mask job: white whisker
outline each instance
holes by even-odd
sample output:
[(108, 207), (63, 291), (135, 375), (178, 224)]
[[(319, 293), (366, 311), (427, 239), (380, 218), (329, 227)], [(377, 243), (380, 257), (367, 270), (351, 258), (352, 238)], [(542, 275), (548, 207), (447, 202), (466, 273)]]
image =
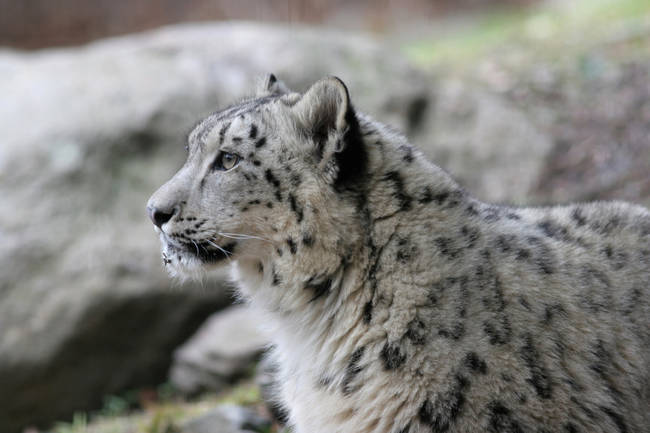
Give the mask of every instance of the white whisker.
[(200, 256), (200, 253), (198, 245), (194, 240), (191, 240), (191, 241), (194, 245), (196, 249), (197, 256)]
[(265, 238), (260, 237), (256, 236), (243, 234), (235, 233), (217, 232), (217, 234), (223, 237), (234, 239), (238, 240), (253, 239), (261, 240), (267, 242), (271, 242), (271, 241)]
[(227, 251), (215, 243), (211, 240), (210, 239), (206, 239), (206, 242), (215, 247), (225, 254), (226, 257), (229, 261), (230, 259), (230, 255), (232, 255), (232, 253)]

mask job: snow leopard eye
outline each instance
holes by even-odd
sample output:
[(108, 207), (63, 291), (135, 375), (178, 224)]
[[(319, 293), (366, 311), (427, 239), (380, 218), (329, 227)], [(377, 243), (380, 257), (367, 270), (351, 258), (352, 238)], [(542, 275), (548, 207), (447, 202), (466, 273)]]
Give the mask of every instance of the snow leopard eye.
[(213, 169), (222, 171), (226, 171), (231, 169), (235, 167), (240, 160), (239, 156), (235, 154), (226, 152), (220, 152), (217, 156), (213, 165)]

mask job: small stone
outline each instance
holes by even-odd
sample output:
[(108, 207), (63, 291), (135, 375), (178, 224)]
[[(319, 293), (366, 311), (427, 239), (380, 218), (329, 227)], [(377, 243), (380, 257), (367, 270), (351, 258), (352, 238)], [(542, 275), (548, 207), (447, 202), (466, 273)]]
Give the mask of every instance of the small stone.
[(181, 433), (233, 433), (264, 432), (268, 431), (271, 426), (271, 421), (259, 415), (253, 409), (235, 405), (222, 405), (196, 418), (191, 419), (185, 422), (181, 427)]
[(268, 341), (258, 330), (256, 318), (246, 306), (233, 306), (225, 311), (215, 314), (198, 330), (196, 334), (176, 351), (170, 373), (170, 381), (178, 390), (187, 395), (192, 396), (206, 390), (219, 391), (226, 385), (250, 371), (252, 366), (267, 345)]

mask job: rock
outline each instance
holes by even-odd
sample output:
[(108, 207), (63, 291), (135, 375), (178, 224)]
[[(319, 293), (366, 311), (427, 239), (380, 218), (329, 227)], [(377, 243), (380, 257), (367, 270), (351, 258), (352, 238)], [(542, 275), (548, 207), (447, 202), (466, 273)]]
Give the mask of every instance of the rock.
[(295, 89), (303, 90), (312, 82), (328, 74), (338, 74), (348, 83), (359, 106), (402, 129), (417, 124), (418, 108), (429, 95), (430, 79), (412, 69), (400, 56), (385, 51), (370, 38), (333, 32), (243, 24), (208, 24), (172, 27), (148, 33), (107, 40), (82, 47), (27, 53), (0, 50), (0, 198), (0, 433), (11, 433), (29, 425), (42, 425), (68, 417), (74, 411), (98, 408), (104, 395), (164, 381), (173, 349), (192, 333), (205, 317), (229, 301), (219, 277), (206, 282), (204, 287), (170, 282), (160, 264), (159, 244), (143, 209), (149, 195), (177, 169), (184, 157), (183, 138), (198, 118), (249, 93), (256, 76), (272, 70)]
[(239, 305), (213, 315), (197, 332), (194, 336), (175, 351), (170, 376), (171, 383), (184, 394), (192, 396), (206, 390), (221, 391), (224, 387), (252, 370), (253, 365), (268, 344), (268, 340), (259, 332), (257, 319), (249, 308)]
[[(559, 202), (605, 200), (627, 200), (650, 206), (650, 85), (648, 79), (650, 75), (650, 63), (646, 56), (633, 56), (622, 61), (616, 58), (614, 52), (603, 50), (602, 54), (592, 53), (573, 62), (552, 64), (546, 73), (559, 83), (550, 91), (536, 88), (533, 73), (524, 73), (517, 88), (513, 89), (508, 96), (521, 107), (521, 112), (538, 125), (543, 133), (553, 140), (553, 148), (544, 165), (544, 170), (531, 190), (531, 196), (539, 197), (541, 202)], [(650, 31), (643, 40), (646, 46), (650, 46)], [(592, 62), (598, 62), (599, 66), (587, 66)]]
[(531, 202), (530, 192), (536, 185), (545, 168), (545, 160), (554, 147), (551, 139), (540, 131), (515, 105), (504, 98), (468, 81), (446, 78), (437, 82), (435, 93), (435, 102), (428, 111), (415, 139), (429, 159), (450, 172), (454, 178), (473, 195), (483, 200), (499, 203), (504, 202), (523, 204)]
[(185, 422), (181, 428), (181, 433), (231, 433), (264, 432), (269, 431), (271, 424), (269, 420), (259, 415), (253, 410), (249, 408), (233, 405), (222, 405), (198, 417)]

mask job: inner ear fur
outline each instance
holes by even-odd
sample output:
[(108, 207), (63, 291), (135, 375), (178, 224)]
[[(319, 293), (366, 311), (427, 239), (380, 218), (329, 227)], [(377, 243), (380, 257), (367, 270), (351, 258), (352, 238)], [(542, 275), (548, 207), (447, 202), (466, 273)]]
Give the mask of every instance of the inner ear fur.
[(317, 155), (322, 158), (324, 149), (331, 147), (330, 151), (339, 152), (344, 148), (344, 136), (349, 126), (347, 115), (351, 109), (349, 93), (343, 81), (336, 77), (328, 77), (313, 84), (292, 108), (300, 124), (317, 145)]

